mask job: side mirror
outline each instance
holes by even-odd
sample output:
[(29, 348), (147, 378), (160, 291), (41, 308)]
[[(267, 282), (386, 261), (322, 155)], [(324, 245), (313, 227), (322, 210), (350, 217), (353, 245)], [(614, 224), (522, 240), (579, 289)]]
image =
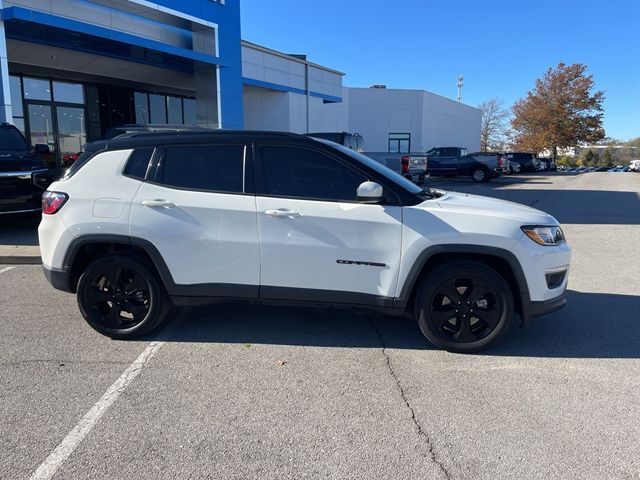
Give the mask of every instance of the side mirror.
[(34, 148), (35, 148), (36, 153), (42, 154), (46, 154), (50, 153), (50, 149), (48, 145), (44, 144), (35, 144)]
[(381, 202), (383, 198), (383, 187), (377, 183), (369, 181), (360, 184), (357, 190), (357, 198), (358, 202), (362, 203), (371, 204), (376, 204)]

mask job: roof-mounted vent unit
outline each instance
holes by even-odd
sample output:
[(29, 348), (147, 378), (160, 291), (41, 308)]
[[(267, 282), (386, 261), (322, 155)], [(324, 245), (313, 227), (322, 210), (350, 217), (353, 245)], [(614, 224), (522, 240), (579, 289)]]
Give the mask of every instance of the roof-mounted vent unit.
[(369, 88), (376, 89), (386, 89), (387, 87), (386, 85), (382, 84), (373, 84), (372, 86), (371, 84)]

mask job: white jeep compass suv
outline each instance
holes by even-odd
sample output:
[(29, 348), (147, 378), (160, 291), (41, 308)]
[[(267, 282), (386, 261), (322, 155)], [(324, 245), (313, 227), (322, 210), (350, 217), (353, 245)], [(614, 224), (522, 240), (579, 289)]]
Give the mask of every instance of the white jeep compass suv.
[(130, 338), (149, 332), (163, 320), (170, 306), (191, 305), (223, 299), (369, 307), (386, 313), (415, 316), (424, 335), (437, 347), (467, 353), (488, 347), (505, 334), (516, 312), (525, 323), (532, 317), (563, 307), (571, 253), (556, 219), (527, 206), (476, 196), (421, 188), (362, 154), (329, 141), (281, 132), (220, 131), (130, 134), (90, 145), (64, 178), (52, 184), (43, 197), (43, 214), (39, 235), (44, 272), (54, 288), (76, 293), (81, 313), (94, 330), (114, 338)]

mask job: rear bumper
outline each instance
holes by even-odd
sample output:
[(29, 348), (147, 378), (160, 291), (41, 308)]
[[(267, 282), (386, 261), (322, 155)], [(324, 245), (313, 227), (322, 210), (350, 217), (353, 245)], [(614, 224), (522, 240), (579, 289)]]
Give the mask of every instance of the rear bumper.
[(69, 271), (65, 268), (58, 270), (49, 268), (43, 265), (43, 271), (46, 279), (55, 289), (71, 293), (73, 293), (71, 286), (71, 276)]
[(566, 300), (564, 292), (561, 295), (545, 301), (532, 301), (527, 298), (523, 299), (522, 312), (522, 319), (525, 326), (532, 318), (551, 313), (561, 309), (566, 305)]

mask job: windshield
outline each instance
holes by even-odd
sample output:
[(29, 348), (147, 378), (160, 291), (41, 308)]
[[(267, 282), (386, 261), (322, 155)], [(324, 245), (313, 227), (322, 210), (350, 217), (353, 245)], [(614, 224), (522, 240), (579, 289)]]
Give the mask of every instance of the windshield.
[(0, 150), (9, 151), (22, 151), (29, 150), (29, 146), (22, 135), (17, 129), (11, 128), (6, 128), (0, 129)]
[(386, 166), (376, 161), (365, 155), (333, 142), (324, 139), (314, 138), (316, 140), (334, 148), (356, 160), (379, 173), (410, 192), (414, 194), (420, 194), (424, 190), (401, 175), (395, 172)]

